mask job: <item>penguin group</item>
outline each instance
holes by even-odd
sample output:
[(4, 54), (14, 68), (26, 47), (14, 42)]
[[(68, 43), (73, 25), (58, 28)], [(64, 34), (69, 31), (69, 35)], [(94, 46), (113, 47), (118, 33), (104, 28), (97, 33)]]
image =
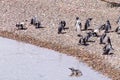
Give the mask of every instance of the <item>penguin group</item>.
[[(90, 18), (86, 19), (84, 26), (84, 29), (82, 23), (79, 17), (76, 17), (75, 22), (75, 30), (77, 34), (77, 36), (81, 37), (80, 38), (78, 42), (79, 44), (80, 45), (87, 46), (89, 41), (90, 41), (91, 36), (92, 37), (96, 37), (99, 38), (99, 43), (100, 45), (104, 45), (103, 50), (103, 54), (107, 54), (107, 55), (111, 54), (111, 51), (114, 50), (112, 46), (111, 39), (108, 35), (107, 37), (107, 35), (111, 30), (112, 29), (111, 24), (109, 20), (106, 21), (105, 24), (102, 25), (96, 29), (91, 29), (90, 31), (91, 24), (91, 20), (92, 22), (93, 18)], [(62, 34), (63, 32), (64, 29), (65, 31), (66, 27), (66, 22), (65, 20), (61, 20), (58, 24), (58, 32), (57, 30), (58, 35)], [(35, 26), (36, 30), (38, 28), (41, 28), (41, 24), (40, 20), (37, 19), (37, 17), (32, 17), (30, 21), (30, 24), (34, 26)], [(25, 23), (23, 22), (18, 22), (20, 23), (16, 23), (16, 27), (20, 30), (24, 30), (26, 28), (24, 27)], [(116, 32), (118, 34), (120, 34), (120, 16), (116, 22), (118, 25), (118, 27), (113, 31)], [(82, 30), (83, 31), (88, 32), (84, 34), (86, 34), (86, 36), (82, 35), (81, 34)], [(101, 31), (105, 32), (101, 35), (99, 35), (99, 31), (100, 33)]]
[[(104, 45), (103, 50), (103, 55), (108, 55), (113, 54), (112, 51), (114, 50), (112, 46), (111, 39), (108, 35), (107, 37), (108, 32), (109, 34), (111, 30), (112, 29), (111, 24), (109, 20), (107, 20), (105, 24), (101, 25), (99, 28), (89, 31), (86, 36), (83, 37), (83, 35), (79, 40), (79, 44), (81, 45), (85, 45), (83, 46), (89, 45), (86, 43), (90, 41), (88, 40), (92, 37), (98, 37), (99, 38), (99, 42), (100, 46), (102, 43)], [(85, 23), (84, 28), (83, 30), (87, 31), (90, 26), (90, 21), (91, 23), (92, 18), (88, 18)], [(120, 32), (120, 16), (117, 21), (118, 27), (113, 31), (116, 32), (118, 35)], [(102, 33), (102, 35), (97, 34), (102, 31), (105, 33)], [(81, 27), (80, 25), (79, 27)]]
[[(31, 18), (30, 23), (32, 25), (36, 27), (34, 28), (43, 28), (41, 26), (41, 22), (38, 20), (36, 16), (35, 16)], [(27, 20), (25, 20), (25, 22), (21, 22), (17, 23), (16, 24), (16, 28), (17, 26), (18, 30), (26, 30), (28, 28), (25, 27), (25, 23), (26, 21), (27, 23)]]

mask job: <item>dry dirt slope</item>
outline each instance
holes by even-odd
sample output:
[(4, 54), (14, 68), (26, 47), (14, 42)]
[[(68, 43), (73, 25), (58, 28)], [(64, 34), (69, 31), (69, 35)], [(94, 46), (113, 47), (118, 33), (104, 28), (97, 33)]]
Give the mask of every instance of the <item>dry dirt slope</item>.
[[(95, 53), (100, 56), (107, 60), (106, 61), (106, 62), (111, 64), (114, 68), (120, 69), (120, 45), (117, 44), (120, 44), (120, 36), (115, 33), (110, 33), (108, 34), (112, 39), (113, 48), (115, 49), (114, 52), (115, 54), (112, 56), (105, 56), (101, 55), (103, 46), (99, 45), (99, 39), (97, 38), (95, 38), (96, 42), (94, 43), (90, 43), (90, 45), (86, 47), (76, 45), (78, 44), (79, 37), (76, 36), (75, 28), (74, 23), (75, 25), (75, 17), (78, 16), (79, 16), (82, 21), (83, 24), (88, 17), (92, 17), (93, 19), (92, 23), (91, 24), (91, 28), (93, 28), (97, 27), (102, 24), (108, 19), (111, 21), (113, 31), (117, 26), (117, 24), (115, 23), (117, 19), (120, 15), (120, 8), (110, 8), (106, 7), (106, 3), (102, 2), (99, 0), (0, 0), (0, 30), (5, 30), (12, 32), (22, 35), (28, 35), (36, 38), (43, 41), (49, 41), (53, 43), (58, 43), (64, 46), (70, 46), (74, 48), (82, 48), (86, 50), (91, 53)], [(37, 16), (41, 21), (42, 22), (42, 26), (47, 27), (45, 28), (36, 30), (33, 26), (29, 25), (29, 22), (27, 22), (26, 26), (28, 29), (24, 31), (19, 31), (15, 29), (15, 24), (20, 21), (24, 21), (26, 20), (30, 21), (31, 17), (34, 17), (32, 16)], [(58, 35), (57, 33), (57, 29), (58, 23), (61, 20), (65, 20), (67, 23), (68, 30), (66, 30), (67, 33), (62, 35)], [(120, 3), (120, 1), (118, 0), (113, 0), (116, 1)], [(86, 32), (82, 32), (83, 35)]]

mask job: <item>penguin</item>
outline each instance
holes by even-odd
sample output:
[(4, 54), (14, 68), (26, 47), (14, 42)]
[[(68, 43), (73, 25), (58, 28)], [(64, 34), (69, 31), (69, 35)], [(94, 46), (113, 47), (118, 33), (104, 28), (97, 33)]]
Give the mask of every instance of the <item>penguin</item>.
[(104, 44), (104, 40), (107, 34), (105, 33), (101, 35), (100, 38), (100, 43), (98, 44)]
[(79, 18), (80, 17), (76, 17), (76, 25), (75, 23), (76, 29), (78, 35), (79, 37), (80, 33), (82, 26), (81, 22)]
[(109, 55), (112, 50), (114, 50), (112, 47), (112, 45), (108, 43), (109, 44), (106, 44), (103, 48), (103, 55)]
[(69, 68), (71, 71), (72, 72), (70, 76), (82, 76), (83, 75), (81, 71), (77, 69), (71, 68)]
[(108, 31), (111, 30), (111, 25), (109, 20), (108, 19), (105, 27), (105, 33), (106, 33), (110, 32)]
[(90, 27), (90, 23), (92, 19), (93, 18), (88, 18), (85, 23), (84, 30), (85, 30), (89, 29), (87, 28)]
[(116, 33), (119, 34), (120, 34), (120, 26), (118, 26), (115, 30)]

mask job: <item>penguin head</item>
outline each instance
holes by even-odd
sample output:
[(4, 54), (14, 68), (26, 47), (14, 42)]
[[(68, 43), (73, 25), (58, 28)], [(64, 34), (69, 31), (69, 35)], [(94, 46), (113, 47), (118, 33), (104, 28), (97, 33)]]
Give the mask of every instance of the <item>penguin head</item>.
[(79, 17), (76, 17), (76, 20), (79, 20)]

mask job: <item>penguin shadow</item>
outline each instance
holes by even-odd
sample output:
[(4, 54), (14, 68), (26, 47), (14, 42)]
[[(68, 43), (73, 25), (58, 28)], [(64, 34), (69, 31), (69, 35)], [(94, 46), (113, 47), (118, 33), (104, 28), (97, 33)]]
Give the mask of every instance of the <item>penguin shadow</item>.
[(116, 31), (106, 31), (108, 32), (104, 32), (107, 33), (112, 33)]
[(101, 55), (113, 55), (115, 53), (104, 53)]
[(44, 28), (46, 27), (41, 26), (39, 27), (34, 27), (37, 29)]
[(84, 29), (81, 29), (81, 31), (93, 31), (93, 29), (86, 29), (88, 30)]
[(104, 45), (107, 43), (99, 43), (101, 46), (103, 44)]
[(80, 34), (76, 35), (79, 37), (82, 37), (82, 35)]
[(62, 32), (59, 34), (66, 34), (66, 32)]
[(119, 35), (120, 35), (120, 33), (116, 33)]
[(68, 30), (69, 28), (70, 27), (65, 27), (64, 30)]
[(96, 36), (92, 36), (95, 37), (100, 37), (102, 35), (98, 35)]
[(93, 31), (93, 29), (86, 29), (89, 31)]
[(109, 33), (112, 33), (116, 31), (113, 30), (111, 31), (107, 32)]
[(88, 41), (87, 42), (95, 43), (96, 42), (92, 40), (90, 40)]
[(27, 30), (27, 28), (19, 28), (16, 30)]
[(82, 44), (78, 43), (79, 46), (89, 46), (89, 44), (87, 42), (86, 44)]

